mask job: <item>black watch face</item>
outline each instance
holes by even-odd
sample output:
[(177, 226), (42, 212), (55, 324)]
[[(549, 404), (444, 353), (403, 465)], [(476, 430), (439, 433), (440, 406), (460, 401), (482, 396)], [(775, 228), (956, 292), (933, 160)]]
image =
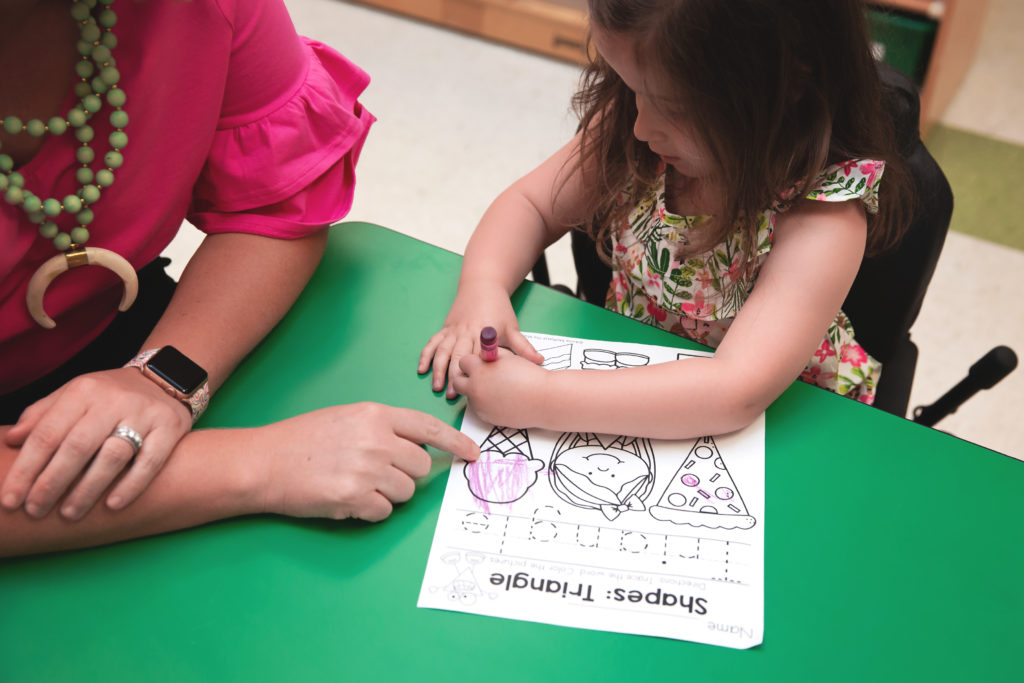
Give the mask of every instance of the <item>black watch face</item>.
[(155, 374), (167, 382), (177, 390), (187, 395), (193, 394), (207, 379), (207, 372), (175, 348), (171, 346), (165, 346), (146, 363), (147, 367)]

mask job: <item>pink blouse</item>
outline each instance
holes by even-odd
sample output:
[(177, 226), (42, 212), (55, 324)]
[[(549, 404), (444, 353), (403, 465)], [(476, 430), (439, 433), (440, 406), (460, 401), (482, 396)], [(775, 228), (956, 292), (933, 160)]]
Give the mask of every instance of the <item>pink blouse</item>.
[[(207, 0), (191, 2), (153, 1), (118, 3), (114, 55), (127, 99), (124, 109), (130, 117), (123, 165), (96, 205), (87, 246), (104, 247), (124, 256), (137, 270), (157, 257), (177, 233), (184, 217), (207, 233), (239, 232), (294, 239), (342, 218), (352, 205), (355, 164), (374, 117), (356, 101), (369, 82), (368, 75), (330, 47), (298, 36), (281, 0)], [(61, 275), (49, 288), (43, 305), (58, 327), (45, 331), (30, 318), (24, 301), (28, 280), (41, 263), (58, 253), (49, 240), (43, 239), (21, 209), (0, 201), (0, 394), (7, 393), (59, 367), (100, 334), (114, 318), (121, 293), (121, 280), (101, 267), (81, 267)], [(25, 187), (40, 197), (61, 197), (77, 191), (74, 135), (49, 136), (36, 156), (18, 171), (25, 177)], [(98, 170), (107, 147), (109, 106), (92, 119)], [(61, 116), (78, 100), (69, 92)], [(64, 214), (58, 222), (65, 231), (73, 226)]]

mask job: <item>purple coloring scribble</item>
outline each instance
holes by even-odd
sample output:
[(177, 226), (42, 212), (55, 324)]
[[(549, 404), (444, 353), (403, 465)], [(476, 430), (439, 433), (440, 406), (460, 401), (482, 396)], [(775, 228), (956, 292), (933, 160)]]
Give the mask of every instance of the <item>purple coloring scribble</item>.
[(464, 469), (464, 475), (467, 480), (470, 491), (475, 498), (482, 503), (481, 507), (489, 512), (488, 503), (510, 503), (522, 498), (537, 480), (538, 473), (544, 466), (543, 462), (514, 451), (505, 453), (494, 450), (483, 450), (477, 462), (467, 463)]

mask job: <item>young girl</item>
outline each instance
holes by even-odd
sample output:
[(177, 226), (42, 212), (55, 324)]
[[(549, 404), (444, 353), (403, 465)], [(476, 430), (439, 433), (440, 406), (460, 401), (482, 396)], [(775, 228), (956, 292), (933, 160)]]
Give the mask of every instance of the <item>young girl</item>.
[[(462, 392), (485, 420), (504, 425), (675, 438), (732, 431), (750, 423), (797, 377), (871, 404), (881, 368), (854, 340), (853, 328), (840, 309), (864, 254), (887, 248), (902, 236), (901, 204), (906, 184), (881, 100), (881, 87), (866, 35), (860, 0), (590, 0), (591, 40), (596, 53), (574, 102), (581, 115), (580, 131), (568, 145), (496, 198), (468, 243), (457, 296), (444, 325), (423, 348), (418, 371), (433, 369), (433, 389), (442, 390), (447, 372), (449, 397)], [(509, 298), (542, 250), (575, 225), (583, 225), (610, 259), (614, 271), (606, 305), (614, 310), (716, 348), (715, 357), (603, 372), (546, 372), (536, 365), (541, 358), (520, 333)], [(509, 349), (498, 362), (484, 363), (474, 353), (481, 327), (494, 326)], [(884, 169), (887, 195), (881, 207), (877, 201)]]

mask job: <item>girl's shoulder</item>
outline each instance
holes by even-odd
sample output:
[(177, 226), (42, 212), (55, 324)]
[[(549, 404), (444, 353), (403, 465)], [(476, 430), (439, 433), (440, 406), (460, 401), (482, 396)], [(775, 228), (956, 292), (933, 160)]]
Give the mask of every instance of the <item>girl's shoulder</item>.
[(828, 166), (823, 170), (807, 194), (805, 198), (819, 201), (838, 202), (860, 199), (870, 213), (875, 213), (878, 209), (878, 186), (884, 171), (884, 160), (854, 159)]
[[(830, 165), (824, 168), (803, 198), (819, 201), (840, 202), (856, 199), (863, 201), (868, 212), (876, 213), (878, 209), (878, 189), (885, 165), (884, 160), (854, 159)], [(789, 192), (783, 193), (771, 208), (770, 212), (784, 212), (792, 206), (797, 190), (795, 186)]]

